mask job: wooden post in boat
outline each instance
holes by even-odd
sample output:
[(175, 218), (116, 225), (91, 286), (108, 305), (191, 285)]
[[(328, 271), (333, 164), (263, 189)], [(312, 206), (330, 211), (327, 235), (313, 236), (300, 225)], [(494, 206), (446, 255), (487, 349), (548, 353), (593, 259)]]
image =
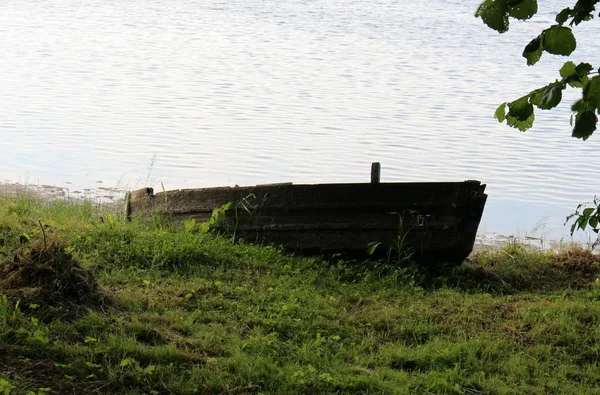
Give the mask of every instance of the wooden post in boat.
[(375, 184), (379, 184), (380, 180), (381, 166), (379, 162), (374, 162), (373, 164), (372, 162), (371, 173), (371, 183)]
[(127, 221), (131, 220), (131, 201), (140, 198), (144, 196), (149, 196), (153, 195), (153, 188), (147, 187), (131, 192), (127, 192), (125, 198), (125, 217)]

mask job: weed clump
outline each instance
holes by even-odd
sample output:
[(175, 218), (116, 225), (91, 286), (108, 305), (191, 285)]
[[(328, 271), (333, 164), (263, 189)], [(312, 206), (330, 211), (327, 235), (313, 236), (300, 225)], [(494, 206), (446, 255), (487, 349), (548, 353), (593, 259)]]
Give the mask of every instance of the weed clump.
[(58, 310), (64, 318), (73, 318), (79, 316), (91, 308), (101, 308), (109, 303), (109, 299), (101, 292), (95, 279), (60, 243), (53, 241), (47, 243), (39, 241), (24, 247), (17, 252), (12, 260), (0, 265), (0, 294), (5, 294), (10, 298), (19, 300), (22, 306), (37, 306), (44, 309)]
[(574, 246), (570, 248), (551, 255), (550, 255), (550, 263), (562, 269), (571, 274), (580, 276), (583, 281), (593, 281), (600, 272), (600, 256), (594, 254), (589, 250), (584, 249), (579, 246)]

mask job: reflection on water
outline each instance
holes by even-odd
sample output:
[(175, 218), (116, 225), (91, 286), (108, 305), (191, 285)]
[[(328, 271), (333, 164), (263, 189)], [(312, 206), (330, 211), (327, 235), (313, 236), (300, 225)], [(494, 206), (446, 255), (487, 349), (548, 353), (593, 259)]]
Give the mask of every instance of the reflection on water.
[[(0, 180), (89, 187), (100, 181), (110, 187), (136, 188), (149, 184), (174, 188), (292, 181), (298, 183), (369, 181), (370, 162), (383, 163), (382, 181), (433, 181), (477, 179), (487, 182), (489, 197), (483, 224), (484, 230), (507, 232), (530, 229), (547, 216), (552, 226), (561, 227), (562, 219), (576, 203), (590, 198), (599, 190), (594, 171), (600, 166), (598, 135), (583, 143), (570, 137), (568, 104), (576, 97), (568, 94), (560, 111), (539, 112), (536, 128), (524, 134), (497, 123), (491, 116), (497, 106), (553, 79), (565, 59), (545, 55), (538, 66), (529, 69), (520, 55), (523, 46), (551, 21), (560, 1), (545, 2), (536, 22), (514, 25), (508, 35), (497, 35), (472, 16), (480, 0), (416, 2), (326, 0), (206, 1), (92, 1), (57, 0), (41, 1), (0, 2), (0, 40), (4, 49), (0, 62), (0, 134)], [(583, 25), (579, 27), (577, 60), (597, 60), (598, 46)]]

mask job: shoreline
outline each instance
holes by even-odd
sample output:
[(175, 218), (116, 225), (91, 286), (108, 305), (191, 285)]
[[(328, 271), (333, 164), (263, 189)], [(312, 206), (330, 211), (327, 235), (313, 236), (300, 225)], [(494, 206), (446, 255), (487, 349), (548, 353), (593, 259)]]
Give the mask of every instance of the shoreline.
[[(118, 188), (102, 187), (76, 189), (72, 190), (68, 187), (62, 187), (44, 184), (40, 185), (34, 184), (24, 184), (12, 182), (4, 183), (0, 181), (0, 197), (10, 196), (15, 197), (23, 193), (42, 199), (54, 200), (59, 199), (88, 200), (98, 204), (104, 204), (111, 205), (124, 203), (125, 196), (127, 190)], [(566, 246), (574, 245), (590, 247), (593, 241), (579, 241), (564, 239), (555, 240), (541, 236), (511, 234), (507, 235), (501, 233), (478, 230), (472, 253), (480, 252), (491, 249), (500, 249), (515, 243), (521, 244), (538, 250), (557, 250)]]
[(44, 184), (40, 185), (34, 184), (24, 184), (11, 182), (7, 183), (0, 182), (0, 196), (15, 196), (21, 193), (27, 193), (42, 199), (85, 199), (95, 201), (102, 203), (113, 203), (124, 199), (126, 191), (119, 188), (104, 187), (84, 188), (77, 188), (73, 190), (68, 187), (62, 187)]

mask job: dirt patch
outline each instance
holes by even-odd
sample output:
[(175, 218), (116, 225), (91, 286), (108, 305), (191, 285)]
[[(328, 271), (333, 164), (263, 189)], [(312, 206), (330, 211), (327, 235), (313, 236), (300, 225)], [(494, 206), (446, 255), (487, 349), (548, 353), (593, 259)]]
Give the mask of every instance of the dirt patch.
[(66, 318), (79, 316), (90, 308), (101, 308), (109, 304), (109, 300), (100, 290), (94, 277), (57, 242), (50, 242), (46, 244), (40, 241), (28, 246), (17, 253), (12, 260), (0, 266), (0, 293), (5, 294), (10, 298), (19, 299), (22, 309), (33, 304), (38, 306), (42, 309), (47, 308), (54, 310), (58, 309), (61, 317)]

